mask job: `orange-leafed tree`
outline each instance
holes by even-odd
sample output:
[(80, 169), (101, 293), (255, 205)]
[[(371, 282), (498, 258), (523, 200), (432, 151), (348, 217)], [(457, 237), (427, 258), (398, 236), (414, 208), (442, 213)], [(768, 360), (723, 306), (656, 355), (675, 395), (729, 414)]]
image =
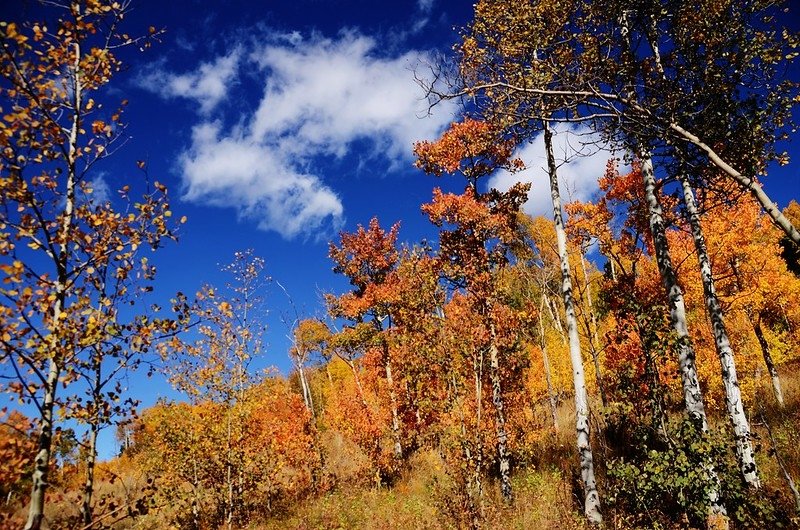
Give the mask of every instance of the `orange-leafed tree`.
[(245, 495), (250, 493), (243, 488), (247, 466), (242, 444), (244, 438), (247, 390), (261, 378), (251, 372), (250, 365), (261, 352), (264, 329), (263, 290), (269, 278), (264, 275), (264, 259), (255, 255), (252, 250), (237, 251), (231, 263), (223, 267), (222, 271), (230, 275), (230, 280), (222, 290), (208, 285), (198, 293), (193, 312), (198, 323), (196, 340), (179, 340), (176, 336), (172, 341), (161, 343), (162, 351), (169, 361), (171, 382), (180, 390), (186, 393), (194, 403), (209, 401), (219, 405), (224, 426), (224, 450), (219, 457), (225, 468), (225, 479), (217, 485), (225, 502), (225, 520), (228, 526), (247, 517), (243, 509)]
[(373, 334), (363, 335), (367, 342), (362, 345), (362, 349), (378, 348), (385, 378), (390, 404), (393, 453), (397, 461), (403, 457), (402, 436), (397, 394), (394, 377), (394, 362), (387, 331), (391, 326), (392, 308), (381, 292), (387, 278), (395, 268), (399, 259), (399, 251), (396, 244), (400, 224), (395, 224), (387, 231), (381, 228), (377, 218), (373, 218), (366, 228), (360, 225), (354, 233), (340, 233), (340, 245), (330, 244), (329, 255), (335, 264), (334, 271), (347, 276), (354, 290), (339, 297), (328, 296), (327, 301), (331, 315), (335, 318), (344, 318), (355, 323), (368, 322), (372, 327)]
[[(777, 402), (782, 406), (784, 397), (777, 366), (796, 359), (797, 340), (795, 331), (799, 323), (798, 300), (800, 293), (800, 280), (789, 271), (787, 262), (782, 258), (781, 235), (760, 211), (758, 206), (747, 196), (730, 197), (708, 192), (701, 197), (700, 206), (710, 210), (702, 220), (711, 266), (714, 272), (721, 309), (730, 323), (728, 331), (731, 342), (737, 349), (737, 363), (742, 365), (740, 383), (745, 401), (753, 399), (756, 381), (752, 374), (758, 374), (764, 366), (770, 379)], [(706, 324), (701, 310), (696, 316), (697, 340), (701, 356), (712, 362), (714, 355), (712, 330)], [(698, 287), (698, 273), (691, 268), (685, 267), (680, 270), (687, 287), (687, 300), (696, 307), (702, 307), (703, 293)], [(691, 241), (679, 231), (670, 239), (680, 255), (693, 253)], [(720, 395), (717, 379), (703, 372), (713, 395)]]
[(327, 343), (331, 335), (330, 329), (321, 319), (309, 318), (298, 321), (292, 332), (292, 344), (289, 353), (299, 376), (305, 406), (314, 417), (315, 413), (314, 401), (307, 373), (308, 364), (311, 360), (311, 355), (316, 352), (322, 357), (326, 356)]
[[(147, 38), (137, 39), (118, 31), (129, 2), (68, 1), (47, 3), (55, 20), (37, 23), (3, 23), (0, 54), (0, 92), (3, 124), (0, 128), (0, 262), (3, 278), (3, 300), (0, 306), (0, 344), (4, 369), (18, 379), (8, 387), (37, 408), (39, 431), (27, 529), (39, 529), (43, 520), (54, 427), (54, 413), (59, 405), (58, 388), (76, 381), (75, 369), (81, 357), (98, 353), (94, 346), (108, 340), (138, 352), (144, 351), (160, 324), (145, 317), (125, 323), (118, 311), (119, 305), (134, 296), (136, 280), (151, 280), (154, 270), (137, 255), (149, 248), (158, 248), (165, 237), (171, 237), (166, 187), (154, 182), (134, 202), (131, 187), (123, 186), (120, 198), (107, 198), (98, 193), (99, 178), (91, 170), (114, 152), (118, 140), (123, 139), (122, 107), (105, 106), (101, 92), (121, 65), (117, 52), (131, 44), (147, 45)], [(148, 38), (158, 33), (152, 27)]]
[(0, 511), (0, 522), (10, 527), (22, 523), (13, 519), (16, 506), (15, 497), (25, 496), (30, 486), (29, 481), (33, 468), (33, 464), (36, 452), (35, 431), (33, 422), (18, 411), (9, 411), (4, 409), (0, 411), (0, 460), (3, 464), (0, 474), (0, 494), (5, 500), (5, 509)]
[(485, 329), (484, 342), (475, 345), (480, 351), (489, 350), (489, 375), (491, 382), (497, 441), (497, 451), (502, 495), (507, 502), (512, 499), (510, 476), (510, 460), (501, 364), (501, 357), (509, 352), (500, 350), (502, 321), (498, 320), (502, 310), (495, 283), (497, 270), (506, 266), (512, 258), (512, 250), (521, 250), (518, 219), (520, 208), (527, 198), (528, 185), (517, 184), (505, 193), (493, 189), (481, 194), (478, 189), (479, 181), (501, 167), (512, 171), (522, 169), (521, 161), (511, 158), (514, 145), (513, 141), (505, 138), (490, 124), (468, 118), (459, 123), (453, 123), (437, 142), (419, 142), (415, 147), (418, 167), (431, 174), (458, 173), (466, 179), (467, 186), (463, 194), (457, 195), (434, 189), (433, 202), (423, 205), (423, 211), (440, 230), (439, 241), (443, 275), (457, 287), (464, 290), (472, 302), (478, 325)]
[(380, 289), (380, 295), (391, 307), (392, 326), (388, 331), (390, 346), (395, 355), (398, 369), (395, 378), (397, 382), (400, 419), (404, 432), (405, 442), (409, 448), (413, 449), (434, 438), (434, 426), (441, 411), (439, 406), (443, 397), (442, 382), (448, 376), (440, 370), (442, 350), (441, 345), (443, 322), (442, 308), (445, 302), (445, 290), (440, 281), (440, 261), (427, 249), (416, 247), (403, 251), (397, 266), (388, 277)]

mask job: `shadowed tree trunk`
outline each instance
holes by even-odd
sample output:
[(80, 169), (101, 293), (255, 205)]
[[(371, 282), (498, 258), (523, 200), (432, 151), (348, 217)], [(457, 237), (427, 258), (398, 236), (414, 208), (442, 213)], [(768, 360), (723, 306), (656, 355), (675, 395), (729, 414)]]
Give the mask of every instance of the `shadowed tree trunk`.
[[(779, 406), (784, 408), (784, 400), (781, 382), (771, 354), (769, 344), (764, 335), (761, 323), (761, 315), (755, 315), (751, 306), (745, 306), (745, 313), (750, 321), (757, 339), (759, 343), (766, 366), (770, 375), (773, 391)], [(742, 280), (736, 259), (730, 261), (730, 264), (736, 280), (736, 293), (743, 290)]]
[(771, 350), (762, 330), (760, 318), (754, 320), (748, 311), (748, 316), (750, 317), (754, 331), (760, 346), (764, 360), (770, 376), (774, 395), (780, 408), (784, 408), (784, 398), (781, 384), (778, 372), (771, 355)]
[(587, 309), (590, 319), (589, 342), (590, 350), (593, 361), (596, 377), (599, 392), (602, 406), (605, 407), (607, 402), (604, 383), (599, 360), (599, 352), (597, 349), (598, 339), (597, 322), (593, 307), (590, 282), (584, 256), (583, 249), (581, 249), (580, 258), (585, 285), (586, 301)]
[(389, 392), (392, 416), (393, 453), (396, 459), (401, 459), (403, 455), (401, 440), (401, 432), (396, 394), (395, 390), (390, 356), (389, 345), (385, 338), (382, 339), (383, 357), (383, 361)]

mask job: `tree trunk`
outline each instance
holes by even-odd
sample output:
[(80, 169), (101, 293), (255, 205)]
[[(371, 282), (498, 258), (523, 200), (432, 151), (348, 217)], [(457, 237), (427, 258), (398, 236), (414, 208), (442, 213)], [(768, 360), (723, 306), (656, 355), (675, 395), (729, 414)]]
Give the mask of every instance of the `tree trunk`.
[(300, 379), (303, 396), (305, 405), (308, 411), (311, 413), (312, 417), (314, 416), (313, 402), (311, 396), (310, 389), (308, 385), (307, 380), (305, 376), (303, 364), (298, 362), (298, 374)]
[(568, 342), (567, 337), (562, 324), (558, 310), (554, 301), (548, 297), (545, 293), (545, 304), (548, 311), (556, 329), (559, 333), (565, 346)]
[(96, 453), (97, 435), (99, 430), (99, 426), (95, 420), (90, 426), (90, 432), (88, 446), (86, 477), (80, 513), (84, 526), (91, 526), (93, 514), (92, 511), (92, 499), (94, 488), (94, 475), (97, 452)]
[(590, 323), (591, 327), (589, 340), (590, 350), (592, 357), (595, 370), (596, 378), (602, 406), (605, 407), (607, 403), (603, 378), (599, 361), (599, 352), (597, 351), (598, 337), (598, 330), (596, 318), (593, 307), (590, 282), (584, 258), (583, 251), (581, 251), (580, 258), (585, 285), (587, 308), (590, 318)]
[[(481, 431), (483, 396), (482, 390), (484, 353), (481, 348), (473, 359), (473, 368), (476, 408), (476, 418), (474, 431), (472, 432), (474, 452), (473, 458), (467, 439), (462, 407), (461, 411), (462, 443), (468, 467), (468, 472), (472, 474), (470, 480), (475, 487), (469, 492), (471, 515), (471, 526), (474, 530), (479, 528), (484, 511), (483, 498), (483, 485), (481, 477), (482, 469), (482, 459), (484, 451), (480, 435)], [(477, 510), (474, 504), (477, 497)]]
[(545, 295), (543, 294), (540, 304), (539, 318), (540, 340), (540, 344), (542, 352), (544, 369), (549, 401), (554, 429), (557, 433), (559, 429), (557, 415), (557, 399), (553, 388), (551, 370), (547, 351), (543, 318), (542, 309), (545, 302)]
[[(759, 343), (765, 363), (769, 372), (776, 400), (782, 409), (784, 406), (784, 400), (780, 378), (771, 355), (770, 348), (762, 329), (760, 315), (755, 315), (751, 307), (745, 306), (744, 310), (747, 316), (750, 321), (757, 339)], [(739, 272), (737, 261), (735, 259), (730, 262), (736, 281), (736, 292), (743, 291), (742, 279)], [(757, 372), (757, 377), (760, 377), (760, 367)]]
[(547, 157), (554, 220), (561, 267), (562, 283), (562, 291), (564, 302), (575, 393), (577, 444), (580, 459), (581, 473), (584, 487), (585, 501), (584, 509), (587, 518), (591, 524), (598, 525), (602, 524), (599, 494), (597, 490), (594, 472), (593, 455), (590, 440), (590, 430), (588, 400), (574, 304), (566, 241), (557, 172), (552, 142), (552, 132), (548, 123), (544, 121), (544, 138)]
[(53, 413), (56, 390), (60, 373), (60, 369), (56, 360), (51, 360), (45, 387), (45, 393), (40, 416), (42, 423), (38, 439), (38, 447), (32, 479), (32, 490), (27, 521), (24, 530), (40, 530), (42, 524), (46, 490), (48, 486), (49, 465), (51, 456), (53, 425)]
[(354, 377), (354, 381), (356, 384), (357, 391), (361, 402), (369, 415), (371, 410), (367, 401), (365, 395), (360, 379), (358, 375), (358, 371), (353, 361), (344, 360), (348, 366), (349, 366)]
[(490, 376), (492, 387), (492, 400), (495, 411), (495, 420), (501, 491), (504, 501), (509, 503), (513, 500), (513, 495), (510, 480), (510, 460), (507, 447), (508, 439), (505, 422), (504, 402), (502, 392), (499, 362), (499, 353), (496, 341), (496, 335), (492, 312), (487, 317), (490, 321), (490, 342), (489, 346), (490, 360)]
[[(50, 362), (44, 388), (44, 397), (40, 413), (41, 425), (34, 471), (32, 477), (32, 490), (25, 530), (39, 530), (42, 523), (46, 491), (48, 486), (48, 479), (53, 427), (53, 413), (58, 380), (61, 374), (61, 358), (65, 352), (59, 352), (58, 338), (55, 332), (60, 324), (60, 318), (66, 298), (68, 249), (66, 241), (74, 219), (75, 198), (75, 189), (77, 182), (78, 134), (81, 126), (82, 106), (82, 82), (80, 74), (81, 47), (79, 42), (74, 42), (74, 56), (72, 68), (73, 96), (73, 113), (68, 142), (66, 185), (66, 193), (61, 231), (61, 244), (56, 261), (57, 279), (55, 286), (56, 299), (53, 312), (53, 341)], [(71, 6), (74, 16), (80, 16), (80, 4), (74, 1)]]
[(649, 388), (649, 399), (653, 415), (652, 422), (653, 428), (661, 441), (668, 441), (667, 429), (666, 428), (662, 389), (657, 364), (652, 352), (651, 341), (644, 338), (652, 334), (643, 321), (644, 319), (636, 315), (637, 332), (640, 338), (640, 345), (645, 358), (644, 374)]
[[(668, 300), (671, 324), (677, 336), (678, 357), (685, 405), (688, 416), (705, 433), (708, 429), (708, 424), (695, 363), (695, 353), (688, 331), (686, 312), (682, 289), (678, 284), (676, 275), (670, 256), (662, 210), (656, 194), (656, 184), (652, 160), (648, 151), (641, 150), (637, 155), (641, 162), (641, 170), (646, 201), (648, 206), (649, 220), (656, 260), (661, 278)], [(709, 499), (712, 518), (725, 517), (726, 511), (719, 498), (718, 479), (712, 464), (708, 461), (706, 471), (712, 483)]]
[(644, 188), (649, 214), (649, 223), (653, 239), (656, 260), (663, 284), (665, 288), (669, 304), (671, 324), (677, 335), (680, 370), (685, 404), (688, 414), (705, 432), (708, 428), (707, 419), (702, 398), (702, 394), (696, 369), (694, 349), (689, 334), (683, 292), (677, 281), (677, 277), (670, 257), (662, 210), (656, 194), (656, 182), (652, 162), (649, 153), (641, 152), (639, 155)]
[(689, 220), (699, 263), (708, 316), (711, 322), (717, 352), (721, 366), (721, 372), (725, 390), (727, 412), (733, 427), (737, 446), (737, 454), (743, 476), (747, 484), (755, 488), (760, 487), (756, 464), (750, 439), (751, 435), (750, 426), (744, 411), (736, 370), (734, 357), (725, 325), (721, 307), (717, 297), (710, 262), (697, 208), (692, 189), (686, 175), (681, 175), (680, 180), (682, 185), (684, 202)]
[(761, 326), (760, 319), (753, 321), (748, 311), (748, 314), (753, 322), (754, 331), (762, 351), (763, 357), (771, 379), (774, 394), (777, 402), (780, 408), (784, 408), (784, 399), (782, 387), (777, 369), (772, 358), (769, 345), (765, 337)]
[(759, 413), (761, 421), (765, 427), (770, 440), (771, 447), (770, 451), (774, 456), (776, 461), (793, 496), (795, 505), (795, 510), (798, 515), (800, 515), (800, 493), (789, 471), (786, 467), (785, 463), (778, 450), (778, 446), (774, 437), (771, 427), (764, 414), (763, 408), (759, 403)]
[(393, 452), (396, 459), (401, 459), (403, 455), (401, 439), (401, 432), (396, 394), (394, 385), (389, 348), (388, 342), (384, 339), (382, 342), (385, 373), (389, 390), (392, 419)]
[(226, 511), (227, 510), (226, 522), (228, 530), (232, 530), (234, 509), (234, 501), (233, 462), (232, 426), (232, 412), (230, 402), (226, 403), (227, 411), (227, 444), (226, 467), (227, 501)]

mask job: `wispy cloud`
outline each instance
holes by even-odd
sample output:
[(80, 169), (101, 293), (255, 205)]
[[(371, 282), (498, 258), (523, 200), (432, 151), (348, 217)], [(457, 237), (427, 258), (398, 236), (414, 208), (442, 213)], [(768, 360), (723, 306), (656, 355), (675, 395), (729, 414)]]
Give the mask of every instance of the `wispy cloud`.
[(435, 0), (417, 0), (417, 6), (419, 10), (425, 13), (429, 13), (432, 10)]
[(430, 119), (420, 119), (427, 107), (420, 90), (413, 80), (412, 69), (425, 54), (413, 51), (393, 58), (383, 58), (378, 53), (376, 40), (353, 32), (346, 32), (336, 39), (312, 38), (288, 45), (266, 45), (252, 56), (268, 74), (262, 100), (251, 124), (251, 134), (261, 139), (280, 138), (280, 148), (300, 155), (329, 154), (341, 157), (348, 152), (355, 140), (365, 139), (371, 141), (376, 153), (382, 153), (392, 159), (409, 159), (414, 141), (434, 137), (451, 116), (443, 112)]
[(260, 229), (277, 231), (287, 238), (315, 232), (330, 218), (336, 226), (342, 218), (343, 208), (338, 196), (316, 176), (300, 172), (293, 168), (272, 145), (255, 142), (252, 137), (235, 135), (223, 136), (218, 123), (205, 123), (194, 127), (191, 148), (180, 158), (186, 185), (185, 199), (222, 207), (236, 205), (242, 219), (256, 222)]
[[(200, 102), (199, 122), (193, 129), (191, 144), (179, 161), (188, 200), (211, 205), (236, 207), (241, 218), (256, 222), (261, 229), (275, 231), (289, 239), (340, 226), (345, 208), (323, 173), (311, 169), (323, 167), (323, 157), (341, 158), (353, 153), (356, 144), (369, 147), (366, 156), (396, 168), (410, 161), (413, 141), (434, 138), (452, 118), (451, 108), (443, 105), (433, 117), (425, 117), (427, 106), (410, 70), (421, 60), (429, 60), (424, 52), (411, 51), (388, 58), (380, 53), (378, 40), (350, 30), (334, 38), (304, 37), (297, 33), (273, 36), (256, 45), (240, 46), (237, 51), (200, 65), (195, 71), (178, 75), (160, 73), (168, 86), (164, 97), (186, 97)], [(246, 70), (259, 79), (260, 102), (254, 110), (223, 120), (219, 110), (231, 108), (220, 104), (228, 97), (225, 88)]]
[(100, 172), (93, 179), (83, 182), (77, 196), (78, 201), (84, 204), (88, 204), (93, 207), (102, 205), (111, 200), (112, 196), (111, 190), (105, 179), (105, 172)]
[(226, 99), (232, 86), (236, 81), (241, 53), (240, 48), (236, 48), (228, 54), (219, 57), (212, 61), (201, 63), (195, 70), (180, 74), (168, 72), (161, 68), (154, 68), (139, 77), (138, 84), (144, 88), (157, 93), (166, 99), (173, 98), (185, 98), (193, 100), (199, 105), (199, 111), (204, 114), (211, 112), (221, 101)]
[[(554, 154), (558, 165), (559, 185), (563, 203), (576, 200), (585, 201), (591, 199), (598, 189), (598, 180), (605, 172), (607, 161), (616, 155), (606, 149), (597, 136), (585, 127), (558, 126), (554, 128)], [(492, 176), (489, 181), (489, 186), (505, 191), (517, 182), (527, 182), (532, 184), (528, 200), (522, 209), (531, 216), (542, 215), (552, 219), (552, 205), (543, 135), (539, 134), (529, 143), (519, 148), (515, 155), (525, 163), (527, 169), (515, 174), (502, 171)]]

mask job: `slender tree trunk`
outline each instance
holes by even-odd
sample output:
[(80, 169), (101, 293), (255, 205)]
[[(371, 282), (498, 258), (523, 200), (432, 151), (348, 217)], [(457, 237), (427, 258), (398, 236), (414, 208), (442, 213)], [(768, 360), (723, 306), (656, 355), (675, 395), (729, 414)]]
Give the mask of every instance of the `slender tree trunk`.
[(353, 375), (359, 397), (368, 415), (371, 415), (371, 410), (367, 401), (366, 400), (362, 384), (358, 375), (358, 371), (353, 361), (345, 359), (341, 357), (350, 368)]
[(762, 330), (760, 319), (753, 320), (752, 316), (748, 310), (748, 315), (751, 320), (753, 328), (763, 354), (764, 361), (770, 375), (773, 391), (777, 402), (780, 408), (784, 408), (784, 399), (782, 387), (777, 369), (772, 358), (770, 348)]
[[(199, 511), (199, 492), (200, 484), (197, 465), (197, 456), (192, 452), (192, 504), (191, 508), (192, 514), (193, 524), (195, 528), (200, 528), (199, 521), (200, 514)], [(197, 436), (194, 421), (191, 426), (192, 430), (191, 439), (192, 447), (196, 447)]]
[(383, 339), (383, 358), (386, 378), (389, 390), (392, 419), (393, 452), (396, 459), (401, 459), (403, 455), (401, 439), (401, 428), (399, 418), (397, 401), (393, 378), (389, 347), (388, 342)]
[(227, 412), (227, 444), (226, 467), (227, 499), (227, 512), (226, 521), (228, 530), (232, 529), (233, 522), (234, 500), (233, 461), (232, 426), (232, 415), (231, 404), (226, 402)]
[[(784, 408), (784, 400), (782, 388), (778, 372), (771, 355), (769, 344), (764, 335), (760, 315), (755, 315), (751, 307), (745, 305), (745, 312), (752, 326), (757, 339), (761, 348), (763, 357), (771, 379), (774, 394), (780, 408)], [(742, 280), (739, 271), (737, 261), (735, 259), (730, 262), (736, 281), (736, 287), (737, 293), (743, 289)], [(760, 377), (760, 367), (757, 370), (757, 377)]]
[[(78, 134), (81, 126), (82, 104), (82, 84), (80, 68), (81, 50), (80, 42), (75, 42), (72, 70), (73, 92), (73, 113), (68, 142), (66, 194), (61, 229), (62, 241), (56, 261), (57, 279), (55, 286), (56, 299), (52, 317), (54, 332), (60, 324), (60, 318), (66, 298), (68, 249), (66, 241), (74, 219), (75, 197), (75, 189), (77, 182)], [(53, 414), (57, 387), (62, 368), (61, 363), (64, 352), (59, 351), (57, 333), (53, 333), (51, 356), (44, 388), (44, 395), (40, 413), (41, 425), (34, 471), (32, 477), (32, 490), (25, 530), (40, 530), (42, 523), (46, 491), (48, 486), (49, 462), (50, 464), (53, 427)], [(80, 4), (74, 1), (71, 7), (75, 16), (80, 16)]]
[(737, 454), (744, 479), (751, 487), (759, 488), (760, 484), (754, 455), (750, 439), (751, 435), (750, 426), (744, 411), (733, 354), (723, 317), (721, 306), (717, 297), (708, 253), (693, 192), (686, 175), (681, 175), (680, 180), (682, 185), (684, 202), (688, 216), (698, 258), (708, 314), (711, 322), (716, 348), (721, 366), (721, 372), (725, 390), (728, 415), (733, 427), (737, 446)]
[(786, 466), (784, 461), (780, 454), (779, 449), (773, 434), (771, 427), (764, 414), (763, 407), (759, 404), (758, 408), (761, 421), (765, 427), (770, 440), (771, 448), (770, 448), (789, 488), (793, 496), (795, 505), (795, 510), (798, 515), (800, 515), (800, 491), (794, 481)]
[(45, 391), (40, 418), (42, 422), (38, 439), (38, 447), (32, 479), (32, 490), (28, 518), (26, 523), (25, 530), (39, 530), (42, 524), (46, 490), (48, 486), (49, 465), (51, 453), (53, 426), (53, 413), (56, 389), (60, 373), (60, 369), (56, 360), (51, 360), (45, 386)]
[(495, 419), (501, 491), (504, 501), (510, 503), (513, 498), (510, 476), (510, 459), (507, 446), (508, 438), (505, 419), (504, 402), (502, 394), (499, 360), (499, 354), (496, 337), (496, 333), (492, 313), (486, 316), (490, 321), (490, 342), (489, 346), (490, 360), (490, 376), (492, 387), (492, 400), (495, 411)]
[[(668, 300), (671, 324), (677, 336), (678, 357), (685, 405), (689, 418), (696, 423), (703, 433), (708, 431), (708, 424), (695, 363), (695, 352), (689, 334), (683, 292), (677, 281), (677, 276), (671, 261), (664, 222), (662, 209), (657, 197), (655, 176), (650, 153), (640, 149), (638, 156), (640, 160), (644, 191), (649, 213), (649, 223), (658, 267)], [(712, 484), (709, 499), (712, 519), (725, 518), (727, 514), (719, 496), (718, 478), (711, 462), (706, 462), (706, 471)]]
[(304, 402), (307, 409), (313, 417), (314, 413), (313, 404), (311, 396), (310, 391), (304, 371), (304, 366), (302, 362), (298, 362), (297, 368), (303, 394)]
[(84, 526), (89, 526), (92, 522), (92, 510), (91, 506), (94, 487), (94, 471), (96, 459), (96, 449), (97, 429), (97, 425), (92, 425), (90, 429), (89, 445), (86, 466), (87, 464), (87, 474), (84, 486), (83, 497), (81, 507), (81, 516)]
[[(84, 525), (89, 526), (92, 522), (92, 499), (94, 487), (94, 475), (97, 452), (97, 437), (100, 427), (99, 411), (95, 411), (90, 424), (90, 432), (89, 434), (86, 477), (80, 514)], [(96, 406), (101, 398), (102, 371), (102, 358), (98, 357), (95, 361), (94, 373), (95, 379), (93, 383), (93, 397)]]
[(636, 321), (638, 334), (640, 338), (640, 345), (645, 357), (645, 364), (644, 371), (645, 377), (648, 382), (649, 392), (649, 398), (653, 416), (653, 426), (654, 430), (662, 441), (668, 440), (663, 403), (663, 397), (657, 364), (652, 352), (652, 348), (651, 341), (645, 339), (650, 333), (642, 319), (637, 314)]
[(542, 311), (542, 307), (545, 303), (545, 295), (543, 295), (540, 304), (539, 319), (540, 341), (540, 345), (542, 352), (544, 369), (550, 407), (554, 429), (557, 433), (559, 429), (557, 414), (557, 399), (553, 388), (552, 381), (551, 369), (546, 345), (544, 325)]
[(677, 281), (677, 276), (670, 257), (662, 209), (656, 194), (656, 182), (652, 162), (649, 153), (641, 152), (639, 155), (645, 193), (649, 214), (649, 221), (658, 268), (665, 288), (669, 304), (671, 324), (677, 335), (680, 370), (685, 404), (688, 414), (704, 431), (708, 430), (708, 425), (695, 363), (695, 353), (689, 334), (683, 292)]
[(544, 122), (544, 138), (547, 155), (551, 195), (553, 207), (553, 213), (561, 267), (562, 283), (562, 291), (564, 302), (575, 393), (577, 444), (580, 459), (581, 473), (584, 487), (585, 501), (584, 507), (586, 516), (591, 524), (600, 525), (603, 519), (600, 509), (600, 500), (596, 485), (592, 450), (590, 440), (590, 431), (588, 397), (585, 381), (578, 329), (575, 313), (572, 287), (558, 180), (552, 141), (552, 132), (547, 122)]
[(563, 343), (566, 345), (568, 342), (567, 336), (564, 330), (556, 304), (550, 297), (545, 294), (545, 305), (557, 331), (558, 331), (561, 337)]
[[(472, 434), (474, 451), (474, 456), (467, 442), (463, 406), (461, 410), (462, 442), (469, 469), (471, 465), (471, 476), (470, 480), (474, 486), (473, 491), (470, 492), (471, 526), (474, 530), (480, 528), (484, 510), (483, 501), (483, 486), (481, 477), (483, 449), (480, 436), (482, 415), (483, 395), (482, 389), (483, 377), (483, 349), (479, 350), (473, 358), (473, 366), (476, 415), (475, 427)], [(453, 374), (453, 385), (455, 385), (455, 378)], [(477, 498), (477, 510), (475, 504), (475, 498)]]
[(590, 350), (592, 357), (595, 370), (596, 378), (602, 406), (605, 407), (607, 403), (603, 378), (599, 361), (599, 353), (597, 349), (598, 339), (598, 328), (596, 318), (593, 307), (590, 282), (584, 257), (583, 251), (581, 251), (580, 258), (585, 285), (587, 308), (590, 317), (591, 333), (589, 339)]

